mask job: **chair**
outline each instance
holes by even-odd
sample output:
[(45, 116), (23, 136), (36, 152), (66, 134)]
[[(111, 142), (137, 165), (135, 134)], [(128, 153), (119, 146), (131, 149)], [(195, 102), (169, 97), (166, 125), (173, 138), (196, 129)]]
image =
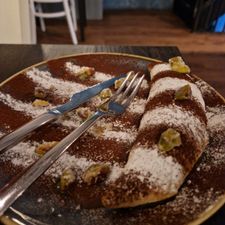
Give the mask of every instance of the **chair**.
[[(78, 43), (77, 38), (75, 31), (77, 28), (76, 14), (75, 5), (75, 0), (29, 0), (31, 12), (33, 26), (32, 29), (33, 42), (35, 43), (37, 42), (36, 33), (36, 26), (35, 17), (39, 17), (40, 21), (41, 29), (43, 32), (46, 31), (45, 22), (44, 23), (44, 18), (51, 18), (66, 17), (69, 29), (73, 44), (77, 44)], [(42, 9), (41, 3), (62, 3), (63, 5), (63, 9), (62, 11), (54, 12), (43, 12)]]

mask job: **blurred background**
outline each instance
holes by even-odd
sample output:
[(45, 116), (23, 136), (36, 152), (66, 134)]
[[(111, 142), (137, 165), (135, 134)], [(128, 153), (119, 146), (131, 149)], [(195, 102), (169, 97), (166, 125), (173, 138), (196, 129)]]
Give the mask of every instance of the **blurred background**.
[[(0, 0), (0, 43), (33, 44), (90, 44), (123, 45), (172, 46), (177, 46), (180, 50), (186, 61), (193, 67), (196, 73), (213, 73), (222, 73), (225, 69), (225, 0), (35, 0)], [(53, 13), (53, 18), (41, 18), (43, 15), (47, 16)], [(57, 12), (62, 12), (61, 17), (55, 19)], [(67, 13), (71, 13), (70, 23), (68, 20)], [(69, 12), (65, 6), (66, 1), (69, 7)]]

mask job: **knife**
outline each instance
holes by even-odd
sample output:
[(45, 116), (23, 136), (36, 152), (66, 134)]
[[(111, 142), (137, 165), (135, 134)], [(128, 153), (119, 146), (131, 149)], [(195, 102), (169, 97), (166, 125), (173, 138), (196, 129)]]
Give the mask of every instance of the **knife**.
[(104, 89), (109, 87), (113, 85), (115, 81), (124, 77), (126, 77), (126, 73), (121, 75), (103, 82), (93, 86), (73, 95), (70, 100), (66, 103), (55, 108), (51, 109), (47, 112), (39, 116), (11, 133), (0, 139), (0, 153), (4, 150), (6, 150), (13, 146), (22, 140), (27, 136), (27, 134), (33, 131), (39, 127), (52, 121), (58, 118), (59, 116), (76, 108), (80, 105), (87, 101), (91, 98), (95, 96), (99, 93)]

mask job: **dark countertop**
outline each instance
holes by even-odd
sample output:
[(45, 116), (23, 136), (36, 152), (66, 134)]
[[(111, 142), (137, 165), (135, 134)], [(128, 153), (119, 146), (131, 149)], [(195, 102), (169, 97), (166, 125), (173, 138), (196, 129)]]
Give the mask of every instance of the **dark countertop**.
[[(42, 61), (66, 55), (83, 53), (100, 52), (119, 52), (124, 53), (141, 55), (142, 56), (154, 58), (162, 60), (166, 60), (174, 56), (181, 55), (181, 54), (177, 47), (158, 47), (136, 46), (104, 46), (82, 45), (76, 45), (78, 46), (70, 45), (8, 45), (0, 44), (0, 53), (1, 57), (0, 62), (0, 82), (4, 80), (19, 71), (27, 67)], [(218, 212), (204, 223), (204, 225), (220, 225), (225, 224), (225, 206), (223, 206)], [(217, 88), (215, 85), (214, 87), (216, 90)], [(208, 79), (203, 79), (206, 81)]]
[(1, 56), (0, 65), (0, 81), (4, 80), (9, 76), (25, 68), (41, 61), (58, 57), (65, 55), (84, 53), (90, 52), (117, 52), (133, 54), (164, 60), (166, 60), (171, 57), (176, 56), (181, 54), (177, 47), (153, 47), (121, 46), (104, 46), (98, 45), (99, 46), (88, 45), (76, 45), (78, 46), (70, 45), (6, 45), (0, 44), (0, 52)]

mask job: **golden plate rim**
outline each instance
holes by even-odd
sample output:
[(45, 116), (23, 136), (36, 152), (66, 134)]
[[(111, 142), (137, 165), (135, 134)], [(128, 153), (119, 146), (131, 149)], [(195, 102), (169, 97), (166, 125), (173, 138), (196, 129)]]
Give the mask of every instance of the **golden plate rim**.
[[(0, 83), (0, 87), (1, 86), (20, 74), (34, 67), (36, 67), (45, 64), (49, 61), (54, 60), (79, 56), (92, 55), (104, 55), (102, 54), (109, 55), (122, 56), (139, 59), (145, 60), (151, 62), (162, 62), (161, 60), (145, 56), (127, 53), (111, 52), (91, 52), (87, 53), (79, 53), (66, 55), (59, 57), (54, 58), (45, 60), (25, 68), (14, 74), (5, 80)], [(203, 212), (195, 219), (186, 225), (198, 225), (202, 223), (208, 219), (218, 211), (225, 203), (225, 192), (223, 196), (222, 194), (213, 204), (207, 207), (211, 209), (207, 210), (207, 209)], [(19, 224), (14, 221), (9, 217), (6, 215), (4, 215), (0, 217), (0, 222), (4, 223), (6, 225), (14, 225)], [(223, 100), (225, 104), (225, 98), (216, 90), (209, 84), (206, 82), (209, 86), (213, 88), (213, 89), (220, 98), (223, 99)], [(194, 75), (197, 79), (205, 81), (203, 79), (194, 74)]]

